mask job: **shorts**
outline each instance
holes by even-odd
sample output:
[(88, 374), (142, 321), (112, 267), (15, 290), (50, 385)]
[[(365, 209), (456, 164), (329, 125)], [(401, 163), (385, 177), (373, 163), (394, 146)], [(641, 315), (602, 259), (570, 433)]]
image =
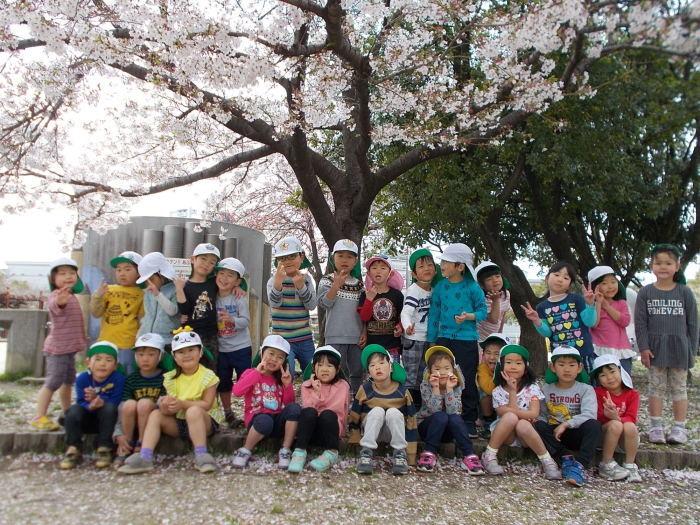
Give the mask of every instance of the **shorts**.
[(484, 391), (479, 388), (478, 387), (479, 400), (480, 400), (486, 397), (491, 396), (491, 394), (488, 394)]
[[(186, 441), (191, 441), (190, 438), (188, 424), (185, 419), (176, 418), (177, 430), (178, 428), (178, 434), (180, 438)], [(217, 432), (219, 428), (219, 424), (211, 417), (211, 430), (207, 437), (211, 436)]]
[(71, 385), (75, 383), (76, 374), (75, 359), (75, 353), (61, 355), (45, 354), (46, 364), (46, 375), (44, 383), (45, 387), (52, 391), (56, 391), (63, 385)]
[[(516, 436), (510, 444), (506, 443), (503, 444), (511, 447), (526, 448), (519, 440)], [(494, 421), (492, 421), (489, 427), (489, 432), (493, 433), (498, 423), (500, 418), (497, 417)]]
[(404, 337), (402, 341), (403, 346), (402, 357), (402, 363), (406, 371), (407, 377), (405, 384), (408, 389), (418, 389), (422, 381), (422, 377), (426, 366), (423, 358), (428, 345), (427, 341), (422, 341), (412, 340)]
[(655, 397), (664, 399), (668, 388), (670, 391), (672, 401), (681, 401), (687, 399), (687, 375), (688, 371), (684, 369), (668, 368), (662, 368), (651, 366), (649, 370), (649, 382), (648, 393), (649, 397)]
[(220, 381), (217, 387), (217, 392), (231, 392), (233, 384), (233, 373), (235, 370), (237, 379), (239, 379), (245, 370), (251, 368), (252, 350), (250, 346), (231, 352), (220, 352), (218, 357), (217, 364), (216, 373)]

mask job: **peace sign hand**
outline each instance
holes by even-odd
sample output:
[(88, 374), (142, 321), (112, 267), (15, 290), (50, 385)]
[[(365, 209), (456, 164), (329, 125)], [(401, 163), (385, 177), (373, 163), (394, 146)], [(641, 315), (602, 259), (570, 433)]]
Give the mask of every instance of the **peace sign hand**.
[(526, 305), (521, 305), (521, 309), (522, 308), (527, 319), (534, 323), (537, 327), (541, 324), (541, 320), (536, 310), (532, 308), (529, 302), (526, 302)]
[(585, 302), (589, 305), (593, 305), (595, 300), (595, 294), (591, 287), (591, 286), (590, 282), (584, 289), (584, 296)]

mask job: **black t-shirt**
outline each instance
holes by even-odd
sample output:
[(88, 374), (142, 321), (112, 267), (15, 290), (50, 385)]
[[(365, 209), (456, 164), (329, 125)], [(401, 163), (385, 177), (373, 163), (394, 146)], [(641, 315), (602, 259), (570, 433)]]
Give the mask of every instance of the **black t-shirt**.
[(216, 302), (218, 290), (215, 279), (209, 279), (204, 283), (194, 282), (188, 280), (184, 287), (184, 293), (186, 297), (186, 302), (182, 303), (178, 302), (178, 307), (180, 314), (188, 316), (186, 323), (196, 332), (202, 337), (207, 337), (216, 336), (218, 331), (217, 326), (217, 317)]
[[(400, 320), (400, 315), (403, 304), (404, 297), (401, 291), (389, 287), (389, 291), (384, 293), (378, 293), (373, 300), (372, 309), (372, 318), (366, 323), (367, 327), (367, 344), (379, 344), (387, 349), (401, 347), (401, 338), (394, 337), (394, 330), (396, 325)], [(359, 305), (363, 305), (366, 297), (365, 290), (360, 295)]]

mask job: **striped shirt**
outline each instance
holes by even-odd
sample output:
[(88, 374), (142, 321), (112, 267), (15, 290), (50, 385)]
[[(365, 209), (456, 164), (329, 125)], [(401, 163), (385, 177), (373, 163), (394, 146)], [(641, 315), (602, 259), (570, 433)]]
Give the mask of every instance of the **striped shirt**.
[(139, 370), (137, 370), (127, 377), (124, 388), (124, 392), (122, 398), (123, 401), (132, 400), (138, 401), (146, 398), (155, 401), (160, 397), (165, 395), (165, 389), (163, 385), (163, 372), (159, 370), (156, 375), (149, 377), (144, 377)]
[(45, 340), (43, 350), (46, 354), (57, 355), (70, 354), (85, 350), (87, 343), (83, 313), (77, 298), (71, 294), (66, 304), (62, 307), (56, 303), (58, 291), (54, 290), (49, 296), (47, 303), (51, 325), (50, 333)]
[(292, 278), (288, 277), (283, 280), (281, 292), (273, 287), (274, 277), (271, 277), (267, 284), (268, 297), (271, 308), (272, 328), (272, 333), (282, 335), (289, 343), (301, 342), (312, 338), (312, 333), (309, 322), (309, 311), (315, 309), (317, 304), (313, 278), (307, 272), (305, 276), (305, 286), (300, 290), (295, 287)]
[(348, 419), (349, 425), (349, 443), (360, 443), (361, 429), (368, 413), (375, 407), (380, 407), (386, 410), (390, 408), (398, 408), (404, 416), (405, 426), (405, 438), (407, 442), (407, 454), (409, 464), (414, 465), (416, 460), (418, 433), (417, 429), (416, 412), (410, 392), (403, 384), (398, 384), (395, 390), (389, 394), (381, 393), (374, 390), (372, 381), (368, 380), (360, 387), (355, 396)]

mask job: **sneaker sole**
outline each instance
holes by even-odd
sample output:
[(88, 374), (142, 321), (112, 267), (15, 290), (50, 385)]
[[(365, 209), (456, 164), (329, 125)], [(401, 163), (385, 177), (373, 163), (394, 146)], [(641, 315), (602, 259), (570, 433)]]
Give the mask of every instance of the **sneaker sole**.
[(583, 486), (583, 484), (576, 481), (577, 480), (571, 479), (566, 479), (565, 482), (569, 485), (579, 488)]
[(116, 473), (128, 475), (144, 473), (153, 470), (153, 467), (145, 467), (141, 468), (130, 468), (124, 471), (121, 467)]
[(213, 466), (196, 466), (195, 468), (201, 473), (205, 474), (214, 472), (218, 469), (217, 468)]

